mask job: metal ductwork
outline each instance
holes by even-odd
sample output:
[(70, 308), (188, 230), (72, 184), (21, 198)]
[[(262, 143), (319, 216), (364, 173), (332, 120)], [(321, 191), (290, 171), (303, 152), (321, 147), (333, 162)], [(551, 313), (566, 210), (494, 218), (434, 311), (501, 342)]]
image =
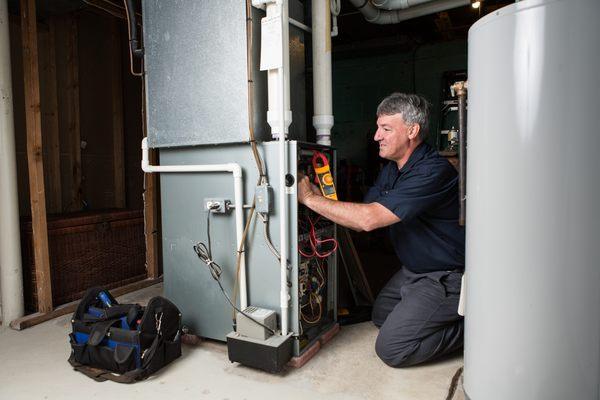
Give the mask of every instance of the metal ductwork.
[(435, 0), (372, 0), (371, 3), (374, 6), (386, 10), (398, 10), (405, 9), (416, 6), (422, 4), (431, 2)]
[[(470, 4), (471, 0), (449, 0), (431, 1), (424, 3), (423, 0), (349, 0), (364, 16), (367, 21), (371, 23), (384, 25), (385, 24), (395, 24), (407, 20), (427, 15)], [(410, 8), (401, 9), (403, 5), (408, 5)], [(401, 8), (392, 10), (391, 7)]]

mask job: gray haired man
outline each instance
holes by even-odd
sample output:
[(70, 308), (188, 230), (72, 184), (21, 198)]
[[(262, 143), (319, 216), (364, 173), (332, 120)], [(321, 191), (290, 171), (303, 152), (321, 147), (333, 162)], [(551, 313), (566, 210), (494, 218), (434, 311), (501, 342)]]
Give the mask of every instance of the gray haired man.
[(393, 93), (381, 102), (377, 110), (377, 130), (373, 139), (379, 143), (379, 156), (390, 161), (383, 169), (362, 203), (354, 203), (330, 200), (320, 195), (320, 191), (305, 177), (298, 182), (298, 201), (314, 211), (339, 224), (357, 231), (367, 231), (387, 227), (401, 267), (379, 294), (373, 308), (372, 320), (380, 329), (375, 347), (377, 355), (387, 364), (394, 367), (403, 367), (425, 362), (459, 349), (463, 340), (463, 320), (457, 313), (461, 279), (464, 268), (464, 229), (458, 225), (459, 206), (457, 173), (451, 165), (423, 140), (428, 131), (429, 103), (423, 98), (413, 94)]

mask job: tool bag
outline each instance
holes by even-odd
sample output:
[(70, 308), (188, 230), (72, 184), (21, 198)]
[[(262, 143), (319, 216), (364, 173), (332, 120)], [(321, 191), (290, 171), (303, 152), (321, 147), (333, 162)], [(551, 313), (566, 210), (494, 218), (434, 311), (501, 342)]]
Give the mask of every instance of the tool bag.
[(179, 357), (181, 353), (181, 315), (177, 307), (167, 299), (159, 296), (152, 298), (145, 307), (135, 304), (119, 304), (107, 290), (97, 287), (88, 290), (79, 304), (72, 318), (72, 333), (69, 334), (72, 351), (68, 360), (75, 369), (98, 381), (112, 380), (117, 382), (128, 383), (143, 379)]

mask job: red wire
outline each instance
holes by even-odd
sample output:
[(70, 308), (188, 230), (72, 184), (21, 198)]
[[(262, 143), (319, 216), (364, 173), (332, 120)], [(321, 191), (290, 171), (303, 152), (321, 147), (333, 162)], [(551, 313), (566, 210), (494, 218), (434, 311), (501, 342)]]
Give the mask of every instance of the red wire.
[[(316, 235), (315, 223), (319, 221), (320, 217), (319, 215), (315, 222), (311, 220), (310, 216), (306, 216), (310, 225), (309, 237), (309, 241), (311, 245), (313, 252), (313, 256), (320, 258), (325, 258), (331, 255), (337, 250), (338, 246), (338, 242), (334, 238), (330, 238), (322, 240), (319, 240)], [(329, 251), (323, 254), (318, 251), (318, 245), (325, 243), (330, 243), (331, 241), (333, 244), (333, 248)]]

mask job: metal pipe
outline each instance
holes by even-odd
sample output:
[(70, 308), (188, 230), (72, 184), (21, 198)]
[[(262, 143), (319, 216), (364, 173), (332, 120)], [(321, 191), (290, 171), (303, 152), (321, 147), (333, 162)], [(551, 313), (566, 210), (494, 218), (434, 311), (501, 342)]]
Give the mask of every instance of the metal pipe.
[(372, 0), (371, 3), (374, 6), (386, 10), (395, 10), (406, 9), (421, 4), (431, 2), (436, 0)]
[[(149, 164), (149, 150), (147, 142), (147, 138), (143, 138), (141, 146), (142, 148), (142, 159), (141, 164), (143, 172), (152, 173), (196, 172), (229, 172), (233, 174), (234, 182), (234, 204), (243, 204), (243, 173), (240, 165), (236, 163), (193, 165), (187, 165), (153, 166)], [(239, 290), (240, 300), (240, 307), (243, 311), (247, 306), (247, 295), (245, 251), (240, 261), (240, 286)], [(236, 234), (236, 241), (237, 245), (236, 250), (239, 249), (242, 243), (244, 226), (243, 221), (243, 207), (236, 207), (234, 211), (235, 212)]]
[(407, 20), (427, 15), (470, 4), (471, 0), (439, 0), (421, 4), (402, 10), (394, 10), (390, 11), (380, 9), (372, 5), (371, 1), (365, 0), (349, 0), (363, 15), (368, 22), (379, 24), (395, 24)]
[(0, 0), (0, 239), (0, 290), (2, 311), (1, 315), (4, 326), (8, 326), (11, 321), (24, 315), (23, 284), (20, 236), (15, 141), (12, 86), (11, 79), (11, 65), (9, 31), (9, 20), (6, 0)]
[(312, 122), (316, 132), (317, 144), (331, 145), (331, 129), (334, 123), (334, 118), (332, 114), (332, 70), (331, 47), (331, 13), (329, 0), (312, 0), (312, 18), (313, 40), (312, 50), (313, 58), (313, 92), (314, 114)]
[(458, 107), (459, 131), (458, 135), (459, 143), (459, 196), (460, 204), (459, 225), (464, 226), (466, 222), (466, 193), (467, 153), (467, 96), (468, 82), (466, 81), (455, 82), (451, 87), (451, 91), (458, 97)]
[(299, 28), (306, 32), (311, 33), (312, 33), (312, 29), (308, 26), (294, 19), (290, 18), (289, 17), (289, 22), (290, 24)]

